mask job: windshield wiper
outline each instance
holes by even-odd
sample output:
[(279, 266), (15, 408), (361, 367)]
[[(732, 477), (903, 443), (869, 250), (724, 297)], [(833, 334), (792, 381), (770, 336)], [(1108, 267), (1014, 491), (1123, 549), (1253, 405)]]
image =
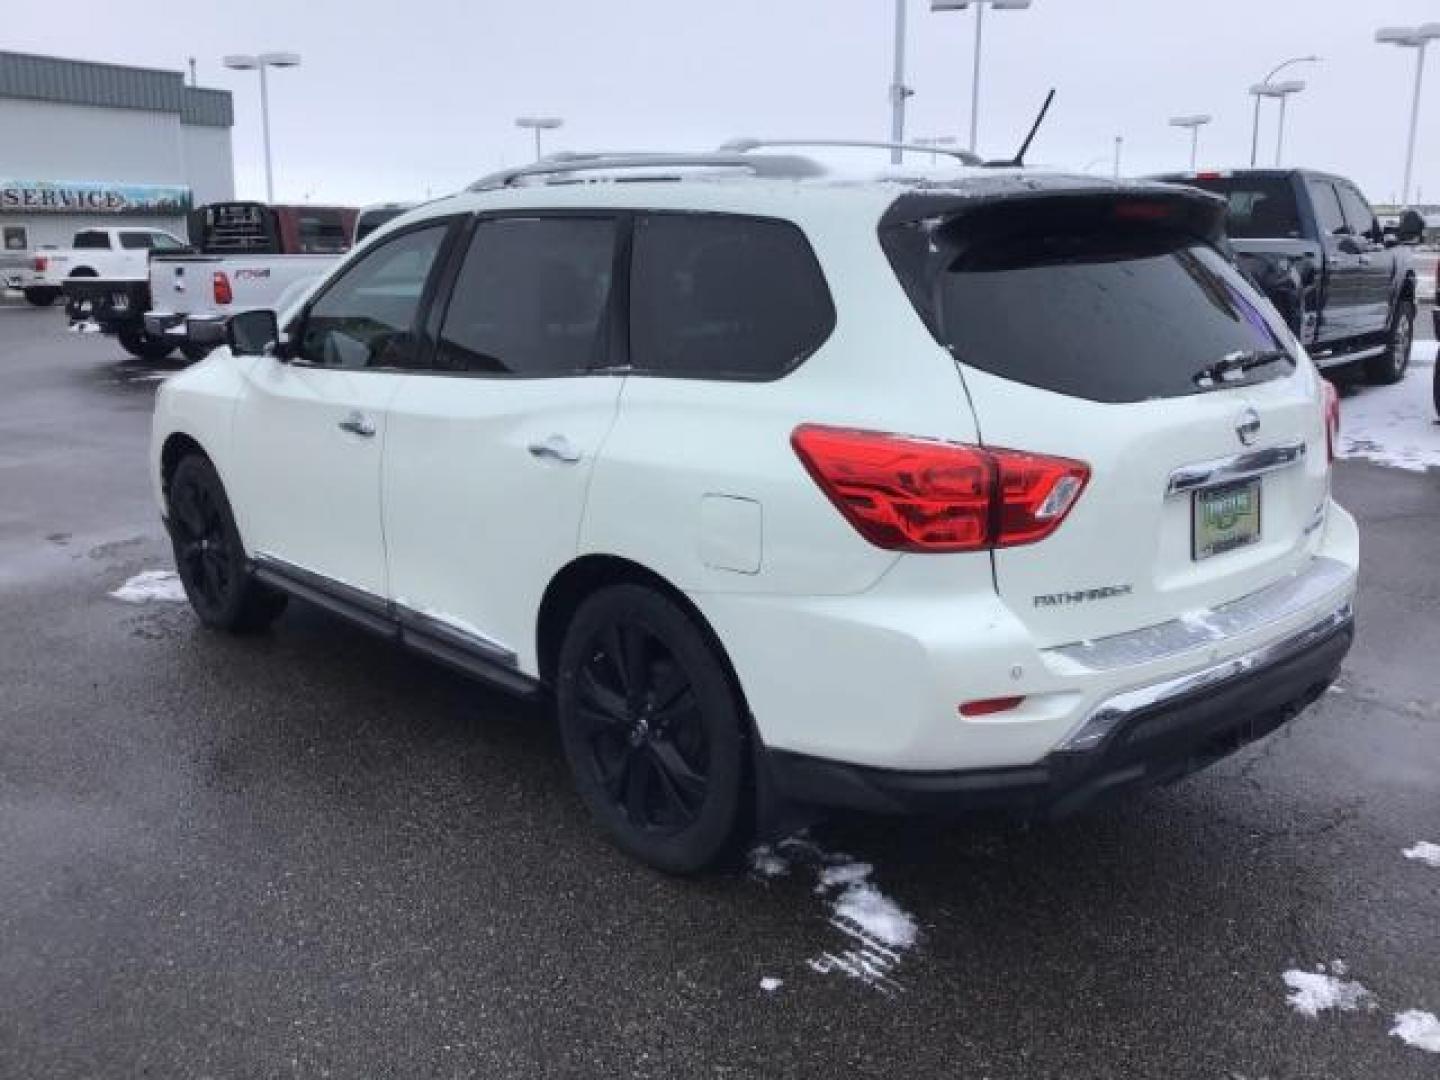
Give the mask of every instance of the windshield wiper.
[(1238, 350), (1227, 354), (1214, 363), (1192, 375), (1192, 381), (1204, 390), (1220, 385), (1242, 381), (1248, 372), (1267, 365), (1290, 359), (1290, 354), (1283, 349), (1245, 351)]

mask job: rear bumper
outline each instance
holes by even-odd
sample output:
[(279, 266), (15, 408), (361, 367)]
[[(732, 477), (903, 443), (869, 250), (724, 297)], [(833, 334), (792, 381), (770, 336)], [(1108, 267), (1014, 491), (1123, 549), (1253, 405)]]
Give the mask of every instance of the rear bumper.
[(767, 751), (761, 766), (776, 798), (807, 806), (840, 807), (887, 814), (944, 814), (986, 809), (1016, 809), (1044, 816), (1062, 816), (1129, 789), (1167, 783), (1198, 770), (1281, 727), (1319, 697), (1334, 680), (1354, 637), (1353, 613), (1349, 603), (1263, 647), (1203, 670), (1113, 696), (1089, 711), (1087, 722), (1061, 747), (1034, 764), (1020, 767), (938, 772), (878, 769), (781, 751)]
[(67, 279), (62, 288), (66, 301), (66, 313), (71, 323), (97, 323), (103, 330), (112, 331), (126, 325), (141, 325), (150, 303), (149, 283), (145, 281), (113, 281), (97, 278)]

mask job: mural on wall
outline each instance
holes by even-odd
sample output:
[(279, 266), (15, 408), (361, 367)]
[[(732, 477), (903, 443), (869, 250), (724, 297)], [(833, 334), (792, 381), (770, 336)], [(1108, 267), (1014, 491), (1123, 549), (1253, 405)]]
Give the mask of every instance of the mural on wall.
[(54, 181), (0, 180), (0, 213), (73, 213), (174, 215), (186, 213), (191, 207), (191, 192), (187, 186), (165, 185)]

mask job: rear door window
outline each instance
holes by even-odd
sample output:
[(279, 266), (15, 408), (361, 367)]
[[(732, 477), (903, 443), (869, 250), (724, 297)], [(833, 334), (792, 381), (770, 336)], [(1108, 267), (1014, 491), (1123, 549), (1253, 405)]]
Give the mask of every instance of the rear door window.
[(551, 217), (486, 219), (477, 224), (463, 265), (457, 277), (441, 331), (438, 365), (444, 370), (506, 376), (569, 376), (605, 363), (617, 232), (614, 218)]
[(634, 371), (681, 377), (752, 380), (776, 379), (799, 365), (825, 341), (835, 326), (835, 310), (824, 277), (806, 238), (795, 225), (785, 222), (725, 215), (665, 214), (640, 217), (635, 224), (631, 277), (631, 364)]
[[(1187, 234), (1129, 227), (967, 235), (962, 222), (914, 239), (921, 246), (906, 256), (904, 245), (886, 244), (894, 266), (937, 337), (962, 363), (1011, 380), (1074, 397), (1103, 402), (1131, 402), (1186, 395), (1214, 388), (1264, 381), (1294, 371), (1294, 360), (1263, 312), (1264, 303), (1225, 258), (1209, 245)], [(1232, 367), (1222, 380), (1216, 365)]]
[(74, 249), (99, 250), (107, 250), (111, 248), (110, 235), (106, 232), (99, 230), (80, 231), (75, 235), (73, 245)]
[(154, 238), (152, 234), (146, 233), (124, 233), (120, 235), (121, 248), (129, 250), (148, 250), (154, 245)]

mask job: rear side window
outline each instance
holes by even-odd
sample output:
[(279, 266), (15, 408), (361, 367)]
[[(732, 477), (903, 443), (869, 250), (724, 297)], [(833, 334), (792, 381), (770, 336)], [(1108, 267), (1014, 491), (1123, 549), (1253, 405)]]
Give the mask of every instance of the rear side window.
[(1240, 239), (1263, 238), (1301, 238), (1302, 232), (1294, 184), (1290, 178), (1282, 176), (1269, 177), (1251, 176), (1247, 177), (1187, 178), (1180, 182), (1226, 197), (1228, 204), (1226, 230), (1229, 236)]
[(1306, 183), (1313, 204), (1319, 231), (1322, 236), (1342, 235), (1348, 232), (1349, 227), (1346, 222), (1335, 186), (1329, 180), (1311, 179)]
[(616, 221), (606, 218), (495, 218), (477, 223), (442, 326), (438, 364), (442, 369), (495, 375), (546, 376), (574, 374), (604, 363), (617, 230)]
[(150, 249), (153, 245), (153, 235), (145, 233), (125, 233), (120, 235), (121, 247), (129, 250)]
[[(1103, 402), (1131, 402), (1192, 394), (1220, 385), (1245, 385), (1289, 374), (1295, 363), (1262, 312), (1263, 302), (1226, 259), (1208, 245), (1185, 234), (1134, 227), (969, 235), (959, 223), (938, 228), (931, 238), (913, 238), (908, 259), (902, 246), (887, 242), (894, 266), (936, 335), (962, 363), (1011, 380), (1074, 397)], [(1244, 364), (1221, 383), (1215, 371), (1239, 361)], [(920, 298), (929, 296), (932, 306), (925, 312)]]
[(94, 230), (79, 232), (75, 235), (73, 245), (74, 249), (107, 250), (111, 248), (110, 235), (103, 231)]
[(788, 373), (821, 346), (835, 326), (835, 312), (825, 280), (808, 242), (798, 228), (786, 222), (719, 215), (668, 214), (641, 217), (635, 225), (631, 279), (631, 364), (634, 370), (660, 375), (724, 379), (774, 379)]

